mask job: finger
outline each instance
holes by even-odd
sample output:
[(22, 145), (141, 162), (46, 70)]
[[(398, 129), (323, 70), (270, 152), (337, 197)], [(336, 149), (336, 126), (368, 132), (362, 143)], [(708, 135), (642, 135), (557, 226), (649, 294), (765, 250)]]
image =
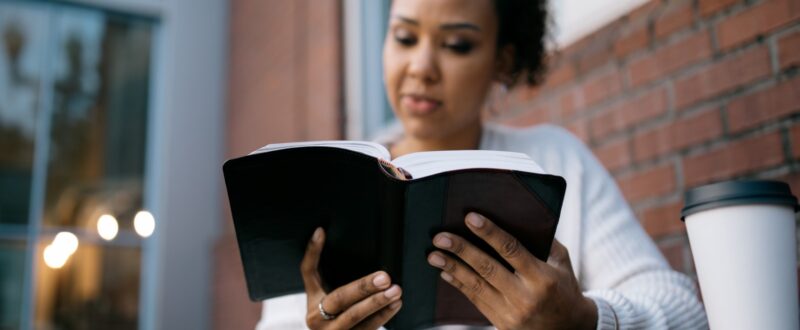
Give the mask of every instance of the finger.
[(402, 306), (402, 300), (397, 300), (373, 314), (368, 317), (356, 326), (354, 329), (363, 330), (368, 330), (377, 329), (385, 324), (393, 317), (399, 312)]
[(372, 315), (394, 302), (399, 300), (402, 294), (400, 287), (396, 285), (392, 285), (389, 289), (375, 293), (364, 299), (357, 302), (342, 312), (335, 320), (336, 328), (350, 329), (357, 325)]
[(472, 232), (485, 241), (505, 260), (517, 271), (526, 271), (531, 268), (540, 266), (543, 262), (539, 260), (526, 250), (517, 239), (496, 225), (491, 221), (478, 213), (472, 212), (467, 215), (465, 221)]
[(322, 301), (323, 309), (331, 314), (339, 314), (351, 307), (353, 305), (381, 291), (390, 287), (391, 283), (389, 275), (383, 271), (378, 271), (336, 289), (324, 297)]
[[(435, 236), (433, 242), (436, 247), (452, 252), (471, 268), (478, 275), (494, 287), (504, 292), (512, 292), (517, 290), (517, 284), (518, 278), (492, 257), (487, 254), (464, 239), (456, 235), (448, 233), (440, 233)], [(432, 265), (442, 268), (442, 267), (432, 263)], [(435, 261), (443, 261), (437, 259)]]
[(547, 262), (550, 265), (556, 268), (560, 268), (572, 270), (571, 262), (567, 248), (561, 244), (561, 243), (554, 239), (552, 243), (550, 253)]
[(318, 265), (325, 239), (324, 230), (321, 228), (317, 228), (312, 235), (312, 236), (308, 243), (304, 257), (301, 262), (301, 273), (306, 293), (311, 298), (317, 298), (309, 301), (320, 299), (324, 294), (318, 269)]
[(492, 324), (500, 324), (491, 318), (495, 315), (503, 315), (503, 313), (498, 314), (495, 310), (495, 306), (503, 310), (505, 305), (488, 303), (481, 299), (476, 299), (465, 293), (466, 288), (471, 286), (465, 284), (459, 280), (449, 273), (444, 271), (440, 273), (440, 277), (448, 283), (460, 291), (465, 294), (465, 295), (481, 313), (489, 319)]
[(459, 261), (436, 250), (429, 255), (428, 260), (430, 264), (443, 270), (443, 272), (457, 280), (462, 286), (455, 286), (474, 303), (481, 301), (488, 304), (498, 304), (503, 302), (502, 296), (498, 290), (476, 273), (473, 269)]

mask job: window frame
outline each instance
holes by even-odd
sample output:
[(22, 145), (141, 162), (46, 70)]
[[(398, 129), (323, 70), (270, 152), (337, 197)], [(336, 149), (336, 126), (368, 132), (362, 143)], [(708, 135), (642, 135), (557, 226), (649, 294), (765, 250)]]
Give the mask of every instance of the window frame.
[(345, 0), (343, 4), (344, 24), (345, 80), (346, 138), (353, 140), (372, 140), (394, 123), (397, 119), (388, 119), (392, 111), (387, 101), (382, 74), (377, 75), (373, 72), (383, 72), (382, 61), (382, 51), (390, 4), (390, 0)]
[[(159, 22), (154, 28), (151, 55), (150, 95), (147, 124), (146, 161), (144, 175), (143, 206), (153, 214), (156, 220), (156, 232), (142, 243), (139, 313), (139, 329), (176, 328), (204, 329), (212, 327), (214, 245), (223, 232), (220, 220), (224, 212), (222, 179), (219, 170), (225, 158), (225, 110), (226, 103), (229, 5), (227, 1), (161, 0), (0, 0), (4, 2), (39, 3), (67, 6), (79, 6), (120, 14), (151, 17)], [(30, 298), (21, 320), (30, 328), (33, 321), (33, 306)]]
[[(43, 235), (54, 234), (63, 228), (43, 228), (42, 219), (46, 194), (47, 177), (51, 139), (51, 121), (53, 112), (54, 82), (54, 70), (49, 55), (45, 55), (43, 73), (39, 82), (40, 98), (36, 112), (36, 126), (28, 220), (27, 225), (3, 225), (3, 239), (10, 241), (24, 241), (25, 251), (25, 263), (20, 314), (20, 327), (24, 329), (33, 328), (35, 319), (36, 291), (36, 281), (38, 277), (39, 244)], [(56, 37), (54, 18), (60, 8), (80, 8), (97, 11), (106, 14), (132, 16), (153, 21), (153, 36), (150, 55), (151, 59), (148, 108), (147, 113), (147, 132), (145, 136), (145, 170), (143, 174), (143, 208), (151, 211), (158, 220), (158, 215), (152, 208), (159, 186), (154, 179), (156, 138), (156, 125), (161, 121), (159, 107), (160, 103), (156, 96), (160, 93), (158, 84), (163, 78), (163, 71), (159, 68), (165, 54), (159, 51), (163, 33), (161, 18), (163, 10), (153, 0), (116, 0), (103, 2), (96, 0), (53, 1), (43, 0), (32, 2), (16, 0), (5, 0), (9, 4), (19, 3), (27, 7), (40, 6), (47, 19), (46, 54), (51, 54), (55, 51)], [(156, 279), (152, 270), (159, 251), (155, 248), (158, 234), (157, 230), (150, 238), (135, 242), (108, 242), (104, 245), (127, 247), (134, 246), (140, 248), (141, 258), (138, 325), (139, 329), (155, 329), (156, 301)]]

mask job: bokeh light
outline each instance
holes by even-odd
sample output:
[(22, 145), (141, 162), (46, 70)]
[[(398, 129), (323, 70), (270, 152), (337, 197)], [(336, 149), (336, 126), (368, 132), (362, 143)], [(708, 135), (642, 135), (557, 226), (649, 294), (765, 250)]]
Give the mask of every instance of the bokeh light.
[(150, 212), (146, 211), (140, 211), (135, 215), (134, 222), (134, 228), (137, 234), (144, 238), (146, 238), (152, 235), (154, 231), (155, 227), (155, 221), (153, 216)]
[(68, 252), (51, 244), (45, 247), (43, 255), (45, 263), (49, 268), (58, 269), (64, 266), (70, 255)]
[(52, 243), (45, 247), (43, 254), (45, 264), (49, 267), (55, 269), (59, 269), (63, 267), (71, 256), (76, 252), (79, 245), (79, 241), (76, 235), (70, 232), (62, 231), (55, 236)]
[(61, 250), (66, 251), (67, 254), (71, 255), (77, 250), (79, 243), (77, 236), (70, 232), (62, 231), (57, 234), (54, 239), (51, 245)]
[(100, 237), (107, 241), (113, 240), (117, 235), (119, 230), (119, 226), (116, 218), (107, 214), (105, 214), (100, 216), (97, 222), (97, 227), (98, 233)]

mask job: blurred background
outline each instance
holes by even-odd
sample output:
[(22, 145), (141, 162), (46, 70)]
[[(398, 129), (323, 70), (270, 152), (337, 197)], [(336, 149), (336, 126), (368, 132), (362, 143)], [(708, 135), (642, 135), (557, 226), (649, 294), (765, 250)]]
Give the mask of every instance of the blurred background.
[[(394, 122), (382, 88), (381, 50), (390, 0), (0, 0), (0, 329), (250, 329), (257, 323), (261, 305), (248, 300), (221, 175), (223, 160), (246, 154), (268, 143), (320, 139), (371, 139)], [(679, 219), (683, 193), (692, 187), (731, 178), (766, 178), (787, 181), (796, 195), (800, 188), (800, 8), (798, 0), (551, 0), (553, 19), (550, 72), (541, 87), (513, 89), (501, 106), (486, 114), (485, 119), (521, 127), (549, 122), (566, 127), (584, 141), (611, 172), (642, 223), (674, 268), (695, 277), (684, 226)]]

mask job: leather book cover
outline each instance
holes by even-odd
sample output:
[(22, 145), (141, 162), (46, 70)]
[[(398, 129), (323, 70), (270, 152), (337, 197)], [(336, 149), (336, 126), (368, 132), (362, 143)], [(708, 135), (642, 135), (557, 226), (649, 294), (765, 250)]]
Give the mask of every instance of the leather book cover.
[(464, 224), (464, 217), (471, 211), (479, 212), (519, 239), (525, 247), (541, 260), (546, 260), (557, 224), (567, 183), (559, 176), (502, 170), (482, 169), (459, 170), (408, 181), (399, 180), (387, 174), (375, 158), (344, 149), (309, 147), (251, 155), (227, 161), (223, 168), (232, 213), (250, 297), (254, 301), (304, 291), (299, 266), (308, 240), (316, 227), (325, 227), (327, 238), (320, 264), (320, 273), (328, 289), (333, 289), (378, 270), (385, 270), (403, 289), (403, 308), (386, 326), (390, 329), (419, 329), (445, 324), (488, 325), (487, 321), (465, 296), (439, 278), (439, 270), (427, 264), (427, 254), (434, 250), (431, 240), (437, 232), (447, 231), (463, 236), (510, 268), (489, 246), (470, 232)]

